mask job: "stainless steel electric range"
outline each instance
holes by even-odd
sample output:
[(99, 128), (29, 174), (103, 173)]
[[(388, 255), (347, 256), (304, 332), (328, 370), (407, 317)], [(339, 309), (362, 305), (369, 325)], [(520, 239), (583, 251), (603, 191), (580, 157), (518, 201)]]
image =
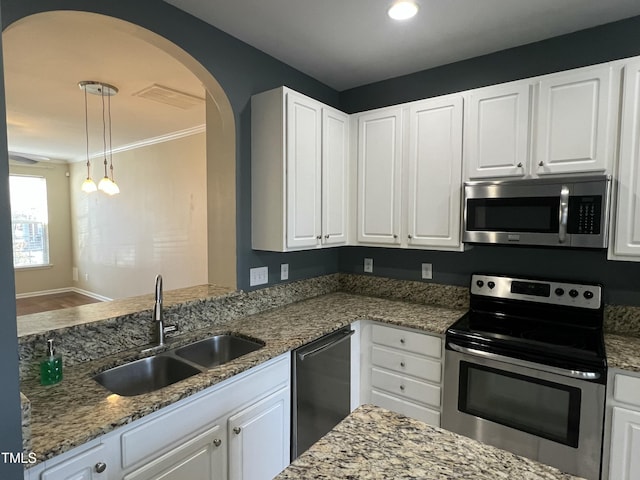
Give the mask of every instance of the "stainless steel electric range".
[(516, 278), (498, 275), (474, 274), (471, 281), (470, 311), (446, 331), (446, 339), (442, 427), (447, 429), (556, 467), (563, 471), (594, 480), (600, 476), (606, 378), (606, 360), (603, 337), (603, 308), (602, 289), (601, 285), (538, 279)]

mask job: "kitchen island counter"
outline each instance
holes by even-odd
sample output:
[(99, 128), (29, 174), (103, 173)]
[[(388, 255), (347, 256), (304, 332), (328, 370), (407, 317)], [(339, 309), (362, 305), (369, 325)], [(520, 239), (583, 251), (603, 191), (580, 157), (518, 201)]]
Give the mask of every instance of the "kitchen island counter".
[(454, 479), (494, 480), (579, 480), (579, 477), (561, 472), (557, 469), (511, 453), (371, 405), (365, 405), (360, 407), (277, 476), (275, 480), (296, 479), (412, 479), (431, 480)]

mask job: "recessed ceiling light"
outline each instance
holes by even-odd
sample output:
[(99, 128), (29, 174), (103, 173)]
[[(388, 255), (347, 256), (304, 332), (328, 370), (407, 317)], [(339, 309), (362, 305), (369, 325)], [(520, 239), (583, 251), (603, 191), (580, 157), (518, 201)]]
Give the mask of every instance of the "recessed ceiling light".
[(388, 11), (388, 15), (393, 19), (398, 20), (405, 20), (409, 19), (413, 17), (417, 14), (418, 8), (417, 4), (411, 1), (398, 1), (391, 6)]

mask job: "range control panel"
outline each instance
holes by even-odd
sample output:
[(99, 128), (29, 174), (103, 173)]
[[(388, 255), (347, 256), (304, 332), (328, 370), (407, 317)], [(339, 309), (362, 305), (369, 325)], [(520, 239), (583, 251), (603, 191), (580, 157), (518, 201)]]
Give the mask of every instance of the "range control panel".
[(510, 299), (591, 309), (599, 309), (602, 301), (602, 286), (593, 284), (581, 284), (552, 281), (545, 281), (492, 275), (474, 274), (472, 278), (470, 291), (472, 295), (477, 295), (505, 299)]

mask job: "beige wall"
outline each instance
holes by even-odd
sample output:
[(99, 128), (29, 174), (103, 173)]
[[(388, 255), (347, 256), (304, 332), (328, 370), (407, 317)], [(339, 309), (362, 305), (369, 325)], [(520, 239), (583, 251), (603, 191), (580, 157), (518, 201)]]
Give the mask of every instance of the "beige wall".
[(10, 165), (10, 173), (45, 177), (47, 186), (49, 222), (48, 230), (49, 234), (50, 261), (51, 267), (19, 269), (15, 270), (16, 294), (21, 294), (67, 288), (72, 287), (72, 254), (69, 179), (66, 175), (68, 171), (68, 164), (42, 163), (31, 166), (20, 166)]
[[(73, 286), (110, 298), (121, 298), (153, 292), (155, 274), (163, 274), (165, 290), (207, 283), (207, 242), (206, 133), (201, 133), (187, 137), (116, 154), (113, 158), (115, 179), (121, 190), (119, 195), (109, 197), (99, 192), (87, 194), (80, 191), (80, 186), (86, 175), (86, 167), (82, 162), (71, 165), (71, 198), (73, 249), (73, 265), (78, 268), (78, 280)], [(92, 175), (96, 184), (104, 173), (101, 159), (93, 159)]]

